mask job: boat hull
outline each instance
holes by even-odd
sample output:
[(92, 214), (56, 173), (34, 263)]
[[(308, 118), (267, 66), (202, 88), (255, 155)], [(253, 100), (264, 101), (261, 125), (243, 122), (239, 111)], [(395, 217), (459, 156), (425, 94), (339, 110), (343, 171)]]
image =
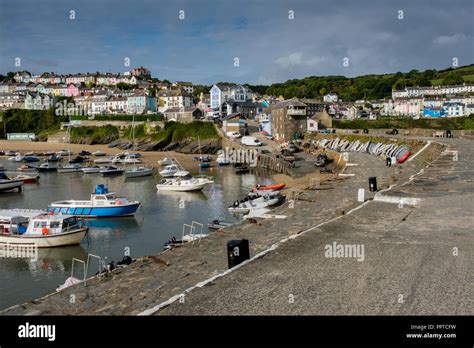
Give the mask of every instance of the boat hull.
[(125, 177), (130, 178), (142, 177), (149, 176), (153, 174), (153, 170), (151, 168), (151, 170), (133, 171), (125, 171)]
[(167, 185), (157, 184), (156, 187), (158, 191), (169, 191), (184, 192), (199, 191), (203, 189), (207, 184), (208, 183), (198, 183), (200, 184), (188, 185), (181, 185), (183, 186), (175, 185)]
[(8, 182), (1, 182), (0, 185), (0, 191), (6, 191), (15, 189), (21, 187), (23, 184), (23, 180), (8, 180)]
[(39, 236), (17, 235), (0, 235), (0, 243), (8, 243), (8, 245), (31, 245), (33, 244), (39, 248), (46, 248), (80, 244), (80, 243), (87, 233), (89, 229), (83, 228), (78, 230), (60, 234), (54, 235)]
[(137, 210), (140, 204), (141, 203), (132, 203), (124, 205), (120, 205), (107, 207), (104, 206), (100, 207), (94, 207), (83, 205), (72, 206), (71, 204), (57, 204), (53, 203), (48, 207), (48, 211), (52, 212), (85, 217), (112, 217), (129, 216), (134, 214)]

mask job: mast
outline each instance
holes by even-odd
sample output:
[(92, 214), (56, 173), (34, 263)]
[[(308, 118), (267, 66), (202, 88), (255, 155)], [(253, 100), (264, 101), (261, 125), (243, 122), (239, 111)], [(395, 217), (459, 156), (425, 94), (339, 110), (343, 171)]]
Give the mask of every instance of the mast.
[[(134, 118), (135, 114), (133, 114), (132, 123), (132, 148), (135, 153), (136, 153), (135, 145), (134, 134)], [(134, 156), (133, 161), (134, 167), (134, 171), (136, 171), (136, 159)]]
[(71, 114), (69, 114), (69, 123), (68, 128), (69, 138), (69, 142), (68, 159), (68, 165), (71, 165), (71, 134)]

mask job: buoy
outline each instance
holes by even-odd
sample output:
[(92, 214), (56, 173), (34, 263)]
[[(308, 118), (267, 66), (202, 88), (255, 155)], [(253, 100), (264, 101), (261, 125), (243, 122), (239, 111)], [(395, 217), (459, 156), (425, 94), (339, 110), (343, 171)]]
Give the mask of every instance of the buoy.
[(49, 233), (49, 229), (47, 227), (43, 227), (42, 232), (43, 235), (47, 235)]

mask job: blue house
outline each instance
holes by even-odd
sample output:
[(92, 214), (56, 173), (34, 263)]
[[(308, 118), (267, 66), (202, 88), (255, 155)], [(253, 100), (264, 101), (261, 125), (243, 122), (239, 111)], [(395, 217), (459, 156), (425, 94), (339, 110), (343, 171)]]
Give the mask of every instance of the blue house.
[(423, 116), (429, 118), (435, 118), (444, 117), (446, 116), (443, 108), (439, 107), (433, 107), (429, 108), (424, 108), (423, 112)]

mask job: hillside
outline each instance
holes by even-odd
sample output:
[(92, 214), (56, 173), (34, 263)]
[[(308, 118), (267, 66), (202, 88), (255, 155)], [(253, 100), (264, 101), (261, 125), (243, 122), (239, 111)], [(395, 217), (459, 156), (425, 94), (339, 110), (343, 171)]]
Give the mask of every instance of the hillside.
[(374, 75), (367, 75), (350, 78), (342, 76), (313, 76), (300, 79), (289, 80), (283, 83), (276, 83), (269, 86), (256, 86), (248, 85), (251, 89), (261, 94), (265, 94), (278, 96), (281, 95), (285, 98), (297, 97), (304, 98), (320, 98), (327, 93), (337, 93), (339, 97), (346, 101), (353, 101), (361, 99), (381, 99), (390, 97), (392, 89), (401, 89), (405, 87), (416, 86), (450, 85), (474, 82), (474, 64), (457, 68), (451, 68), (437, 71), (435, 69), (422, 71), (414, 70), (404, 73), (400, 72), (388, 74)]

